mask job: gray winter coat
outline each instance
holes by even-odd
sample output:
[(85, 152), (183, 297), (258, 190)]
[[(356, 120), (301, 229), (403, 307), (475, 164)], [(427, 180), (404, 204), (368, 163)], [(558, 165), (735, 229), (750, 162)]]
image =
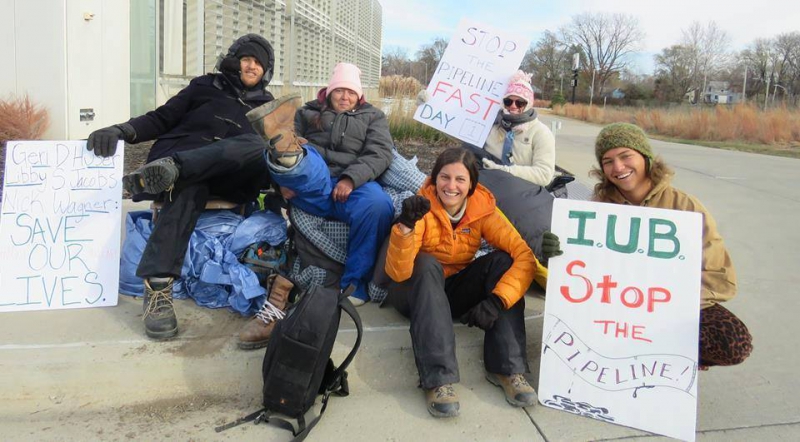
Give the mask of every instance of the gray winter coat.
[(351, 178), (356, 188), (369, 181), (373, 181), (388, 168), (392, 160), (392, 141), (386, 116), (381, 110), (368, 103), (362, 103), (353, 111), (337, 113), (325, 104), (325, 93), (323, 88), (317, 100), (310, 101), (297, 111), (295, 118), (295, 129), (297, 134), (307, 139), (312, 146), (320, 153), (325, 160), (333, 177), (347, 176)]

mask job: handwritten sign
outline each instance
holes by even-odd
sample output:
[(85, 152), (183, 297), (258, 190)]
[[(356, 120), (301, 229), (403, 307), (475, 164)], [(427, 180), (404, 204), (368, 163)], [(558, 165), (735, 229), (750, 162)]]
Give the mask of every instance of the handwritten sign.
[(509, 80), (520, 64), (529, 45), (529, 40), (521, 36), (462, 19), (455, 34), (448, 45), (427, 88), (430, 100), (417, 108), (414, 119), (478, 147), (482, 147), (494, 122), (497, 113), (502, 107), (502, 99)]
[(555, 199), (551, 227), (561, 240), (564, 255), (550, 259), (539, 383), (539, 399), (544, 405), (604, 421), (623, 425), (694, 442), (696, 421), (700, 288), (702, 250), (702, 217), (698, 213), (559, 199)]
[(8, 141), (5, 151), (5, 169), (0, 232), (0, 311), (44, 310), (117, 305), (118, 292), (121, 221), (121, 202), (124, 143), (120, 142), (113, 157), (101, 158), (86, 150), (86, 141)]

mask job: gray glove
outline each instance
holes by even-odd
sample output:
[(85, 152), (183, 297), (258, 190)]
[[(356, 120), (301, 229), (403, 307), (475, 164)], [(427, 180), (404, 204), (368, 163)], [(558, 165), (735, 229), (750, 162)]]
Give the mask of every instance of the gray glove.
[(541, 251), (543, 256), (547, 259), (549, 259), (553, 257), (562, 255), (564, 253), (560, 248), (560, 241), (557, 235), (549, 231), (544, 231), (543, 236)]
[(135, 129), (129, 123), (123, 123), (96, 130), (90, 134), (87, 143), (87, 150), (92, 151), (97, 155), (101, 157), (106, 157), (113, 156), (116, 151), (117, 142), (121, 139), (129, 143), (134, 141), (136, 137)]

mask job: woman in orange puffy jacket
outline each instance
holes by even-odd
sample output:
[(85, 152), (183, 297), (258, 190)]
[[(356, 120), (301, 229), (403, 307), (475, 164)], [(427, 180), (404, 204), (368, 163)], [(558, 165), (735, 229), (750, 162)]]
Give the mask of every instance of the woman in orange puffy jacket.
[[(425, 391), (428, 411), (435, 417), (449, 417), (458, 415), (459, 403), (452, 384), (459, 382), (452, 318), (460, 318), (463, 323), (485, 330), (484, 359), (487, 380), (503, 388), (508, 402), (518, 408), (535, 404), (535, 392), (523, 375), (528, 372), (524, 318), (524, 294), (531, 282), (538, 264), (528, 245), (496, 206), (494, 196), (478, 182), (478, 164), (472, 152), (459, 148), (451, 148), (444, 151), (436, 160), (431, 175), (418, 194), (404, 201), (401, 215), (391, 231), (385, 269), (391, 280), (388, 301), (402, 314), (410, 318), (413, 347), (421, 385)], [(497, 250), (475, 259), (482, 238)]]

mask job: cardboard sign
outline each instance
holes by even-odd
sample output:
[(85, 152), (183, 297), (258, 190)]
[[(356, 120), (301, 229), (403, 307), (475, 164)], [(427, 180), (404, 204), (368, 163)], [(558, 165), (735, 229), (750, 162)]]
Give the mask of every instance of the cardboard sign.
[(115, 156), (105, 158), (86, 150), (86, 141), (8, 141), (5, 151), (5, 168), (0, 236), (0, 311), (45, 310), (117, 305), (118, 296), (123, 160), (124, 142), (119, 142)]
[(564, 255), (550, 259), (538, 393), (540, 402), (547, 406), (607, 422), (623, 425), (689, 441), (695, 439), (697, 386), (700, 288), (702, 259), (702, 216), (698, 213), (559, 199), (555, 199), (551, 229), (560, 238)]
[(509, 79), (518, 68), (529, 45), (529, 40), (519, 35), (495, 29), (463, 18), (448, 45), (427, 88), (430, 100), (417, 108), (414, 116), (415, 120), (476, 146), (482, 147), (495, 120), (497, 113), (502, 107), (502, 98), (506, 90)]

